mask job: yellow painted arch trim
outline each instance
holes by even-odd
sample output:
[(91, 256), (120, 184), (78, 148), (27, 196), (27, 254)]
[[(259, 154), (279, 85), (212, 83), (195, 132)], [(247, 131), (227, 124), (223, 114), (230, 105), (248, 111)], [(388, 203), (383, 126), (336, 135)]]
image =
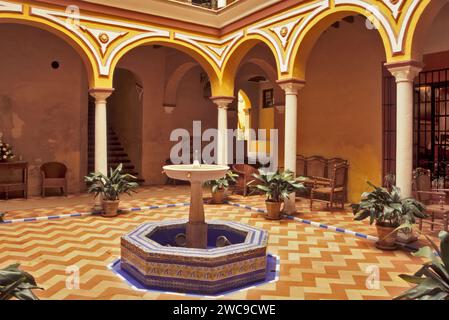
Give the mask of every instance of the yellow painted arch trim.
[[(292, 78), (305, 79), (306, 67), (308, 57), (315, 44), (324, 31), (333, 24), (349, 14), (360, 14), (368, 18), (369, 12), (368, 12), (363, 8), (351, 5), (347, 5), (343, 6), (338, 6), (317, 15), (304, 29), (296, 41), (290, 58), (289, 67), (289, 72), (281, 77), (284, 78)], [(382, 40), (384, 47), (387, 61), (392, 61), (394, 56), (392, 50), (389, 37), (386, 31), (381, 24), (376, 22), (379, 27), (377, 30)], [(374, 17), (370, 16), (369, 18), (375, 19)]]
[(243, 60), (246, 56), (248, 52), (258, 44), (263, 43), (268, 46), (273, 55), (276, 62), (276, 65), (278, 76), (280, 76), (279, 69), (280, 71), (280, 62), (277, 56), (276, 51), (271, 42), (267, 39), (259, 35), (245, 35), (242, 39), (237, 42), (230, 51), (228, 55), (223, 64), (222, 71), (220, 75), (221, 96), (234, 96), (234, 89), (235, 79), (240, 65)]
[(84, 43), (84, 42), (68, 30), (57, 24), (38, 17), (31, 16), (26, 13), (22, 14), (12, 13), (0, 13), (0, 23), (12, 23), (31, 26), (43, 30), (47, 31), (57, 36), (71, 46), (79, 55), (85, 66), (90, 87), (107, 87), (107, 77), (100, 77), (99, 72), (99, 67), (97, 64), (93, 54), (90, 50)]
[(121, 59), (124, 56), (132, 50), (138, 47), (148, 45), (160, 45), (176, 49), (185, 53), (191, 57), (202, 66), (208, 75), (211, 83), (212, 90), (212, 94), (216, 96), (219, 95), (220, 88), (219, 77), (220, 71), (216, 65), (205, 53), (194, 46), (181, 41), (160, 37), (148, 37), (150, 38), (141, 39), (131, 43), (119, 51), (114, 57), (111, 64), (111, 74), (109, 80), (111, 86), (113, 81), (113, 72)]

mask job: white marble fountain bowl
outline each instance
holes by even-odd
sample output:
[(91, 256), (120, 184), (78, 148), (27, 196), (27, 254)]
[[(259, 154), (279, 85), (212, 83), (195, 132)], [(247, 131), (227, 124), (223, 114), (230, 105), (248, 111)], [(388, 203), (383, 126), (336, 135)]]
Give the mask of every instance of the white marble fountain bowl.
[(224, 177), (230, 168), (228, 166), (220, 165), (209, 165), (205, 164), (197, 165), (172, 165), (164, 166), (163, 169), (169, 178), (178, 180), (191, 181), (200, 181), (202, 182), (219, 179)]

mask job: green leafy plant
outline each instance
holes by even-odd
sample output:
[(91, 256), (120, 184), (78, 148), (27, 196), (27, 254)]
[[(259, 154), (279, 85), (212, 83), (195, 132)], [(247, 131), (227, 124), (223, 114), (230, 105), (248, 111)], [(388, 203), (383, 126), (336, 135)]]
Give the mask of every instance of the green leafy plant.
[(5, 215), (7, 214), (3, 213), (0, 213), (0, 223), (3, 223), (4, 221)]
[(426, 218), (427, 216), (424, 212), (425, 208), (424, 205), (412, 198), (402, 199), (400, 194), (400, 190), (395, 186), (392, 186), (392, 190), (391, 192), (384, 188), (376, 186), (369, 182), (367, 183), (375, 190), (371, 192), (366, 192), (362, 194), (362, 198), (360, 204), (352, 204), (352, 208), (355, 216), (355, 220), (360, 221), (369, 218), (372, 225), (375, 221), (379, 225), (389, 227), (394, 227), (399, 229), (412, 228), (416, 221), (416, 218)]
[(115, 169), (110, 168), (110, 173), (108, 177), (100, 173), (92, 173), (85, 177), (85, 181), (89, 184), (88, 192), (95, 194), (95, 198), (96, 197), (101, 194), (103, 196), (103, 200), (110, 201), (114, 201), (119, 200), (119, 196), (122, 194), (126, 194), (131, 195), (133, 192), (136, 193), (135, 189), (139, 186), (137, 183), (132, 181), (137, 178), (129, 174), (122, 174), (123, 167), (122, 163)]
[(37, 296), (31, 291), (34, 289), (43, 289), (38, 287), (35, 280), (33, 276), (26, 272), (20, 269), (20, 264), (14, 264), (0, 270), (0, 300), (8, 300), (14, 298), (21, 300), (39, 300)]
[(274, 202), (281, 202), (289, 198), (289, 195), (299, 190), (305, 189), (304, 185), (294, 178), (293, 172), (287, 170), (282, 172), (279, 169), (275, 172), (269, 173), (271, 172), (266, 173), (263, 169), (259, 169), (259, 174), (252, 175), (261, 182), (253, 187), (252, 182), (249, 184), (254, 190), (258, 190), (263, 191), (266, 195), (267, 201)]
[(211, 186), (212, 190), (214, 193), (219, 191), (228, 189), (230, 185), (230, 184), (235, 182), (238, 175), (232, 172), (233, 171), (228, 171), (225, 177), (221, 178), (222, 179), (213, 180), (206, 182), (206, 185)]
[(418, 252), (414, 253), (415, 256), (429, 259), (430, 261), (424, 264), (422, 268), (413, 275), (399, 275), (402, 279), (416, 286), (408, 290), (394, 299), (397, 300), (449, 300), (449, 233), (442, 231), (439, 236), (441, 241), (440, 248), (428, 237), (426, 236), (432, 246), (421, 248)]

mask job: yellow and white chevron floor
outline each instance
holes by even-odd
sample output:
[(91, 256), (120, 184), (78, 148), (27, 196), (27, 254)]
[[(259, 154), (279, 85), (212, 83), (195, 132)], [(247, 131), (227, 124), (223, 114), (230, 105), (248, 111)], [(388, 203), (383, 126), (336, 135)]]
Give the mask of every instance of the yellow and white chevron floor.
[[(44, 291), (36, 291), (40, 299), (198, 299), (193, 297), (154, 292), (136, 292), (107, 267), (120, 256), (120, 237), (140, 224), (151, 221), (186, 218), (188, 214), (188, 207), (184, 205), (173, 207), (157, 208), (157, 206), (168, 204), (182, 204), (189, 201), (189, 188), (184, 186), (145, 187), (134, 199), (127, 199), (122, 202), (123, 208), (136, 208), (147, 207), (148, 210), (128, 211), (115, 218), (108, 218), (92, 215), (57, 218), (58, 216), (91, 210), (91, 201), (85, 196), (78, 196), (80, 204), (76, 205), (76, 199), (33, 199), (28, 202), (32, 208), (27, 209), (27, 203), (20, 200), (0, 203), (0, 208), (8, 210), (6, 220), (28, 219), (38, 217), (54, 217), (46, 220), (0, 224), (0, 268), (19, 261), (25, 270), (33, 274)], [(372, 241), (349, 234), (287, 219), (280, 221), (266, 221), (261, 213), (244, 207), (264, 209), (263, 198), (259, 196), (249, 197), (231, 196), (230, 202), (240, 205), (206, 205), (206, 218), (237, 221), (268, 230), (270, 235), (269, 242), (269, 252), (280, 257), (280, 281), (224, 296), (223, 299), (390, 299), (410, 287), (397, 276), (402, 273), (413, 273), (419, 268), (423, 261), (405, 250), (387, 252), (376, 249)], [(375, 235), (375, 230), (364, 222), (352, 221), (352, 214), (346, 211), (327, 212), (318, 206), (312, 213), (307, 208), (307, 203), (299, 203), (300, 212), (297, 217), (368, 235)], [(68, 207), (63, 206), (64, 201), (70, 202)]]

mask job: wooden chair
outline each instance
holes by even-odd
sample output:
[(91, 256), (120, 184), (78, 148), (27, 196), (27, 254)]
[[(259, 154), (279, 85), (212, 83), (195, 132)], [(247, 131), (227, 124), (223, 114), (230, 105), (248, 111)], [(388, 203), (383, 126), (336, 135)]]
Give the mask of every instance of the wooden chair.
[(243, 192), (243, 196), (247, 197), (248, 191), (248, 183), (252, 183), (255, 184), (259, 181), (253, 176), (253, 174), (257, 174), (259, 173), (258, 169), (250, 165), (246, 164), (236, 164), (232, 166), (232, 171), (239, 175), (238, 176), (238, 177), (234, 187), (234, 193), (235, 191), (239, 192)]
[(310, 209), (312, 210), (314, 202), (321, 202), (326, 203), (328, 207), (332, 210), (335, 203), (340, 203), (343, 210), (346, 202), (347, 187), (348, 177), (348, 171), (349, 165), (346, 163), (340, 163), (333, 166), (331, 178), (324, 178), (316, 177), (315, 180), (314, 186), (311, 191), (310, 200)]
[(443, 230), (448, 231), (448, 227), (449, 205), (446, 206), (448, 189), (442, 189), (432, 188), (431, 170), (421, 168), (417, 168), (414, 172), (413, 186), (415, 198), (426, 206), (425, 212), (429, 215), (429, 219), (420, 219), (419, 228), (422, 231), (424, 224), (429, 224), (432, 232), (436, 226), (441, 226)]
[(307, 175), (307, 161), (305, 157), (301, 155), (297, 155), (296, 164), (296, 175), (302, 177), (306, 177)]
[(56, 162), (50, 162), (42, 165), (40, 169), (42, 179), (41, 192), (42, 197), (46, 196), (45, 190), (49, 188), (60, 189), (62, 195), (67, 196), (67, 180), (66, 176), (67, 172), (67, 168), (64, 164)]
[(306, 172), (308, 177), (311, 178), (320, 177), (318, 178), (323, 178), (327, 177), (326, 173), (327, 165), (327, 160), (319, 156), (314, 156), (307, 158), (307, 167)]

